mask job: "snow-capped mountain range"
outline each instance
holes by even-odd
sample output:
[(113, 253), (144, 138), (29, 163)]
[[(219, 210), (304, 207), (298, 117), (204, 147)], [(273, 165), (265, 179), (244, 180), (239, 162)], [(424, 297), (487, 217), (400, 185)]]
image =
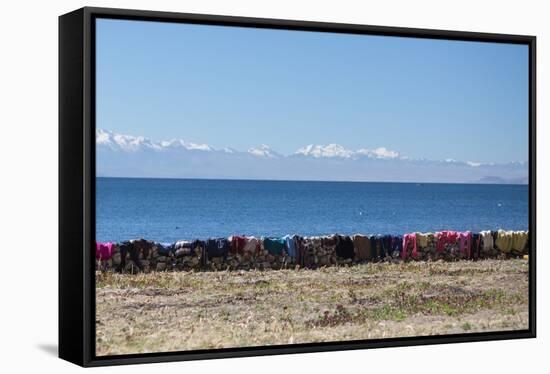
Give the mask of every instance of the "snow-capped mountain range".
[(194, 143), (178, 139), (154, 141), (141, 136), (124, 135), (105, 130), (100, 129), (96, 130), (97, 176), (144, 177), (261, 179), (320, 180), (440, 182), (459, 183), (491, 183), (495, 181), (502, 183), (527, 183), (527, 162), (516, 162), (505, 164), (487, 164), (471, 161), (459, 161), (451, 159), (440, 161), (408, 158), (396, 151), (381, 147), (370, 149), (363, 148), (356, 150), (348, 149), (338, 144), (315, 145), (309, 144), (288, 155), (282, 155), (265, 144), (242, 151), (227, 147), (218, 150), (207, 144)]
[(332, 143), (327, 145), (315, 145), (311, 144), (297, 150), (294, 154), (298, 155), (309, 156), (317, 158), (324, 157), (338, 157), (351, 159), (355, 158), (366, 157), (384, 159), (390, 159), (399, 158), (400, 156), (398, 152), (386, 149), (385, 147), (381, 147), (371, 150), (364, 148), (355, 151), (347, 149), (340, 145)]
[[(234, 153), (239, 152), (234, 149), (228, 147), (218, 150), (206, 144), (201, 144), (189, 142), (179, 139), (173, 139), (156, 142), (141, 136), (137, 136), (117, 134), (103, 129), (96, 130), (96, 144), (99, 146), (106, 146), (114, 150), (120, 150), (133, 152), (143, 149), (148, 149), (160, 151), (179, 148), (187, 150), (216, 151), (221, 151), (227, 153)], [(371, 150), (365, 148), (354, 151), (337, 144), (332, 143), (325, 145), (316, 145), (310, 144), (299, 149), (290, 156), (307, 156), (317, 158), (325, 157), (328, 158), (335, 157), (353, 159), (365, 157), (384, 159), (392, 159), (400, 157), (399, 153), (382, 147)], [(258, 147), (248, 148), (247, 153), (257, 156), (274, 158), (275, 157), (286, 157), (271, 149), (267, 144), (263, 144)]]
[(194, 150), (211, 151), (214, 149), (206, 144), (188, 143), (180, 139), (174, 139), (157, 142), (152, 141), (142, 136), (137, 136), (117, 134), (103, 129), (96, 129), (96, 144), (99, 146), (106, 146), (114, 150), (120, 149), (126, 151), (137, 151), (142, 149), (163, 150), (181, 148), (189, 150)]
[[(113, 150), (136, 151), (143, 149), (160, 150), (175, 149), (179, 148), (187, 150), (216, 151), (221, 151), (227, 153), (234, 153), (239, 152), (232, 148), (226, 147), (218, 150), (206, 144), (202, 144), (189, 142), (179, 139), (174, 139), (155, 142), (141, 136), (136, 136), (117, 134), (99, 128), (96, 132), (96, 143), (100, 146), (107, 146)], [(338, 144), (331, 143), (326, 145), (318, 145), (310, 144), (299, 149), (289, 156), (302, 156), (318, 158), (337, 158), (356, 159), (364, 157), (383, 159), (393, 159), (398, 158), (407, 159), (397, 152), (384, 147), (380, 147), (372, 150), (364, 148), (354, 151), (346, 148)], [(263, 144), (257, 147), (247, 149), (247, 153), (257, 156), (274, 158), (275, 157), (285, 157), (272, 149), (267, 144)]]

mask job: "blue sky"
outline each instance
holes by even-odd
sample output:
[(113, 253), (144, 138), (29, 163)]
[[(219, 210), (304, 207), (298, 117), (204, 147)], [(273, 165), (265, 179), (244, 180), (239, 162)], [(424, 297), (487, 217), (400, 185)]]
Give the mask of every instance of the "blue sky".
[(280, 153), (289, 154), (307, 144), (337, 143), (351, 149), (385, 147), (410, 157), (441, 160), (450, 158), (463, 161), (490, 162), (526, 161), (528, 157), (528, 47), (524, 45), (452, 41), (310, 32), (99, 19), (97, 23), (97, 127), (124, 134), (139, 135), (158, 140), (178, 138), (197, 143), (206, 143), (216, 148), (231, 147), (241, 151), (265, 143)]

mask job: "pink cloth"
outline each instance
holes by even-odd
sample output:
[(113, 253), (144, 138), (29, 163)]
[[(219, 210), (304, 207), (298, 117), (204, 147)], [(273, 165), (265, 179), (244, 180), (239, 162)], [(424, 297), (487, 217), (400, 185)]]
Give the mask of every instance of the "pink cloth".
[(407, 251), (409, 244), (412, 244), (413, 248), (412, 253), (412, 257), (415, 258), (417, 257), (417, 250), (416, 233), (410, 233), (404, 235), (403, 238), (402, 259), (406, 260), (407, 256)]
[(468, 259), (469, 257), (470, 259), (470, 255), (472, 243), (472, 234), (469, 230), (464, 232), (460, 232), (459, 235), (459, 239), (460, 251), (462, 255), (466, 254)]
[(96, 259), (107, 260), (111, 258), (113, 254), (114, 250), (114, 246), (112, 242), (104, 243), (96, 242)]
[(445, 244), (452, 244), (456, 243), (459, 237), (459, 233), (456, 231), (442, 231), (437, 233), (436, 234), (437, 242), (436, 246), (436, 250), (439, 252), (443, 252)]

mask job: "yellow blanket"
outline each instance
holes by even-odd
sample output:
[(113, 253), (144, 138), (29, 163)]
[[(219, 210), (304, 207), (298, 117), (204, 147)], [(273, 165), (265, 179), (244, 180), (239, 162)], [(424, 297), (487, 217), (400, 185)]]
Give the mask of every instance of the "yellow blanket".
[(512, 247), (512, 232), (510, 231), (499, 230), (497, 236), (495, 243), (496, 247), (501, 251), (506, 253), (511, 251)]
[(512, 249), (521, 253), (525, 251), (528, 240), (528, 233), (524, 231), (514, 231), (512, 235)]
[(509, 231), (499, 230), (495, 243), (496, 247), (503, 252), (507, 253), (513, 250), (515, 251), (522, 252), (524, 251), (528, 240), (528, 233), (524, 231)]

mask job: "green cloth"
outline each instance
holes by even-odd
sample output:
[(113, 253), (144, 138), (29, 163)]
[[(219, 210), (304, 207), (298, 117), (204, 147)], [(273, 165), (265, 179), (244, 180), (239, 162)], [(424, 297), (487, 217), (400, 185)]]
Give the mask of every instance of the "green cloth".
[(264, 238), (264, 249), (268, 251), (269, 254), (274, 255), (282, 255), (285, 248), (285, 240), (281, 238)]

